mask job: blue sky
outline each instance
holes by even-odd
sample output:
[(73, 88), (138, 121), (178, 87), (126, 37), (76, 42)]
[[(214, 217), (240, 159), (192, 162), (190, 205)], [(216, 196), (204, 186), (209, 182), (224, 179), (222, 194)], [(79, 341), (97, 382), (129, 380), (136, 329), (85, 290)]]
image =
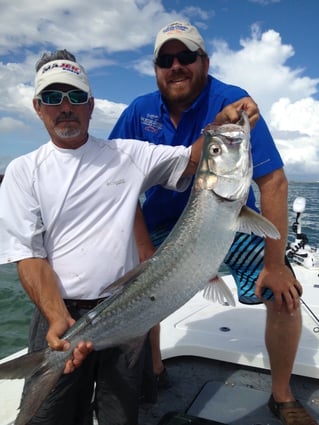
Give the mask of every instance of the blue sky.
[(204, 37), (210, 60), (210, 73), (226, 82), (244, 87), (257, 102), (262, 113), (267, 122), (284, 160), (286, 172), (290, 180), (307, 181), (319, 181), (319, 75), (318, 30), (319, 2), (308, 0), (93, 0), (42, 0), (38, 3), (31, 0), (0, 0), (0, 173), (4, 171), (9, 161), (15, 157), (35, 149), (48, 140), (47, 134), (32, 108), (34, 65), (44, 51), (66, 48), (75, 54), (78, 60), (87, 69), (92, 85), (96, 104), (89, 132), (97, 136), (107, 137), (118, 116), (128, 103), (139, 95), (156, 89), (152, 60), (153, 44), (157, 31), (166, 24), (176, 19), (186, 20), (196, 25)]

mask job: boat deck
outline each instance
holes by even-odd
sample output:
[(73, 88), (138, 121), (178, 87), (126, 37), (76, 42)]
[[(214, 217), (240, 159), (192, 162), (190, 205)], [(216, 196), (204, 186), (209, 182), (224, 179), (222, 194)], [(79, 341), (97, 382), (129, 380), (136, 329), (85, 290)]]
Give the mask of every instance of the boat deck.
[[(213, 420), (220, 423), (231, 425), (282, 425), (280, 421), (273, 417), (266, 405), (270, 395), (271, 378), (268, 370), (254, 368), (226, 362), (189, 356), (166, 359), (165, 364), (172, 384), (170, 389), (161, 390), (156, 404), (141, 404), (139, 425), (158, 425), (162, 417), (169, 412), (183, 412), (196, 417)], [(292, 375), (291, 386), (296, 397), (306, 406), (308, 410), (319, 423), (319, 388), (317, 379)], [(180, 419), (164, 425), (200, 425), (202, 422), (185, 422)]]
[[(161, 327), (161, 348), (163, 359), (181, 356), (195, 356), (230, 362), (246, 366), (269, 369), (269, 363), (264, 341), (265, 318), (266, 314), (264, 304), (249, 306), (237, 303), (235, 307), (213, 303), (204, 299), (200, 291), (192, 299), (162, 322)], [(294, 269), (298, 279), (303, 283), (304, 289), (302, 310), (303, 320), (303, 330), (293, 372), (299, 375), (319, 379), (319, 271), (309, 270), (301, 266), (295, 265)], [(227, 275), (222, 277), (232, 291), (235, 299), (237, 300), (237, 294), (235, 285), (231, 276)]]

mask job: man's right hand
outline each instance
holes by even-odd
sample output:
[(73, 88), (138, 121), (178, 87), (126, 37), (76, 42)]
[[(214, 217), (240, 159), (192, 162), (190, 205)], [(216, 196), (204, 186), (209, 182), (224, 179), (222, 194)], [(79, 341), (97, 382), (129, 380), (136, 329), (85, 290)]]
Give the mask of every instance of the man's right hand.
[[(70, 349), (70, 344), (68, 340), (59, 338), (63, 333), (75, 323), (75, 321), (72, 317), (68, 315), (65, 320), (61, 320), (55, 323), (50, 326), (46, 337), (48, 344), (53, 350), (62, 351), (66, 351)], [(82, 364), (85, 359), (93, 350), (93, 343), (88, 341), (82, 341), (77, 344), (73, 351), (71, 358), (66, 362), (64, 371), (65, 375), (72, 372)]]
[(236, 123), (240, 118), (239, 110), (244, 110), (246, 113), (249, 120), (250, 128), (254, 127), (260, 116), (258, 107), (251, 97), (245, 97), (223, 108), (223, 110), (216, 115), (214, 122), (217, 125), (221, 125), (229, 122)]

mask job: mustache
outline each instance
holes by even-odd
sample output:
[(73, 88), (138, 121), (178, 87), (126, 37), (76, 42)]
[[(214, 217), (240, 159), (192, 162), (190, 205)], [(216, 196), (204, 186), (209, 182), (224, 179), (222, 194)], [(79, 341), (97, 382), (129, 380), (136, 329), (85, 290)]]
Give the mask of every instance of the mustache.
[(79, 123), (80, 121), (77, 115), (70, 111), (71, 112), (63, 112), (56, 118), (55, 123), (56, 124), (63, 121), (75, 121)]
[(189, 76), (189, 72), (188, 72), (182, 68), (177, 68), (179, 69), (172, 69), (167, 76), (168, 78), (185, 77)]

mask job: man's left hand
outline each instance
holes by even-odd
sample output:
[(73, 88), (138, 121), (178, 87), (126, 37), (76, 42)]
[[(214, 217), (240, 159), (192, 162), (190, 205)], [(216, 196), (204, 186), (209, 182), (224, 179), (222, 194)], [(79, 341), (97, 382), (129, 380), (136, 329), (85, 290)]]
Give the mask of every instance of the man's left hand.
[(261, 272), (258, 278), (255, 292), (257, 297), (262, 300), (261, 294), (263, 288), (267, 288), (271, 289), (274, 295), (275, 310), (280, 311), (284, 304), (290, 314), (291, 314), (300, 307), (300, 297), (302, 294), (302, 287), (299, 281), (294, 276), (289, 267), (284, 264), (270, 267), (264, 267)]
[(74, 349), (72, 354), (72, 358), (67, 361), (65, 365), (64, 374), (72, 373), (72, 372), (82, 364), (85, 359), (93, 350), (93, 343), (91, 342), (80, 342)]

